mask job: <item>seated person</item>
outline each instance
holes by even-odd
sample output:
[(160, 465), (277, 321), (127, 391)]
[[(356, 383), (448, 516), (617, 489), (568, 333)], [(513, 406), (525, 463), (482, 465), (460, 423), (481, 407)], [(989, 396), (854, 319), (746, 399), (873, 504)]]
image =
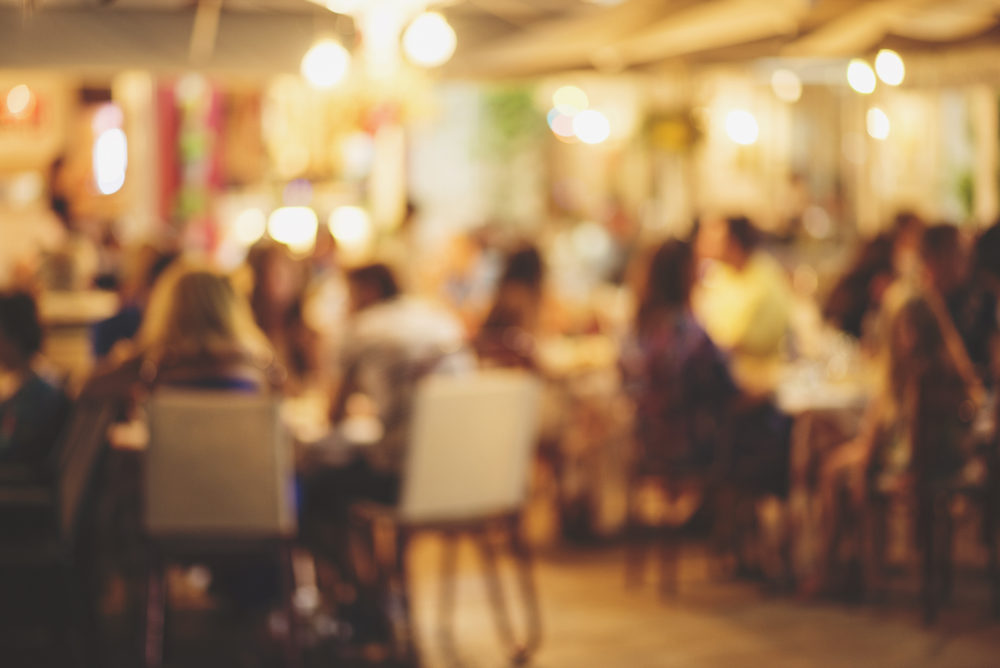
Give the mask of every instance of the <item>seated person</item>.
[(914, 488), (928, 490), (951, 479), (962, 470), (966, 460), (966, 444), (980, 391), (977, 379), (964, 370), (969, 365), (960, 346), (949, 340), (958, 336), (947, 325), (947, 315), (924, 296), (910, 295), (894, 313), (888, 328), (887, 354), (882, 388), (869, 409), (859, 438), (840, 446), (824, 463), (820, 484), (824, 531), (816, 574), (802, 586), (805, 593), (814, 593), (830, 586), (829, 575), (840, 527), (849, 518), (864, 517), (870, 498)]
[(274, 356), (266, 338), (254, 322), (248, 303), (235, 290), (226, 277), (214, 271), (178, 264), (166, 272), (156, 285), (137, 337), (131, 349), (121, 351), (121, 359), (109, 360), (84, 387), (83, 395), (128, 400), (136, 390), (149, 389), (160, 384), (191, 388), (246, 391), (265, 391), (280, 380), (280, 372), (274, 364)]
[(790, 422), (769, 403), (742, 391), (731, 376), (726, 358), (696, 321), (690, 308), (690, 294), (694, 279), (694, 258), (689, 244), (671, 240), (659, 248), (653, 258), (636, 318), (635, 330), (623, 349), (622, 366), (625, 384), (636, 405), (636, 427), (641, 467), (660, 467), (662, 471), (636, 471), (640, 474), (660, 472), (716, 476), (714, 481), (757, 494), (783, 495), (787, 492)]
[(144, 246), (136, 253), (134, 270), (122, 290), (122, 304), (118, 312), (111, 316), (94, 324), (91, 333), (94, 354), (97, 359), (105, 357), (118, 342), (130, 340), (136, 335), (141, 324), (143, 312), (147, 305), (151, 291), (160, 275), (176, 258), (176, 254), (160, 252), (151, 246)]
[(736, 378), (742, 387), (758, 392), (773, 391), (786, 332), (789, 326), (791, 303), (791, 293), (785, 272), (775, 259), (759, 248), (759, 233), (746, 217), (731, 217), (723, 220), (709, 220), (699, 231), (697, 244), (699, 255), (710, 262), (694, 294), (694, 310), (714, 343), (730, 353)]
[(534, 247), (527, 246), (512, 253), (507, 259), (505, 268), (496, 290), (493, 304), (475, 339), (476, 352), (483, 363), (497, 366), (536, 369), (535, 342), (542, 303), (542, 286), (544, 270), (540, 254)]
[[(365, 499), (387, 504), (396, 504), (406, 449), (414, 390), (420, 379), (430, 373), (471, 371), (476, 365), (470, 353), (464, 350), (465, 339), (463, 325), (447, 310), (423, 299), (402, 295), (392, 271), (381, 263), (356, 268), (348, 274), (351, 313), (341, 355), (341, 386), (330, 415), (337, 428), (332, 449), (361, 453), (346, 465), (334, 466), (320, 462), (310, 469), (306, 482), (305, 527), (314, 545), (331, 557), (341, 579), (358, 587), (361, 579), (356, 575), (346, 542), (349, 509), (354, 502)], [(346, 428), (353, 407), (362, 402), (382, 427), (362, 448), (350, 448), (357, 435)], [(359, 604), (373, 604), (372, 597), (360, 597)]]
[(963, 245), (958, 228), (949, 224), (939, 224), (927, 228), (921, 240), (920, 255), (925, 276), (925, 289), (932, 291), (942, 300), (952, 323), (963, 345), (974, 370), (980, 381), (987, 385), (991, 383), (991, 360), (994, 346), (999, 333), (996, 296), (988, 289), (988, 285), (970, 272), (971, 259)]
[(38, 373), (33, 363), (42, 345), (43, 335), (34, 298), (24, 293), (0, 294), (0, 462), (22, 464), (35, 468), (42, 468), (52, 453), (68, 415), (69, 401), (61, 389)]
[(383, 431), (378, 443), (365, 449), (373, 469), (396, 474), (400, 471), (405, 453), (405, 442), (409, 424), (410, 401), (416, 382), (429, 372), (468, 370), (473, 366), (471, 357), (465, 350), (465, 332), (460, 322), (447, 310), (427, 300), (401, 294), (393, 274), (384, 264), (373, 264), (353, 270), (348, 276), (351, 316), (341, 354), (341, 385), (332, 412), (333, 423), (340, 423), (347, 415), (348, 400), (359, 393), (371, 401)]

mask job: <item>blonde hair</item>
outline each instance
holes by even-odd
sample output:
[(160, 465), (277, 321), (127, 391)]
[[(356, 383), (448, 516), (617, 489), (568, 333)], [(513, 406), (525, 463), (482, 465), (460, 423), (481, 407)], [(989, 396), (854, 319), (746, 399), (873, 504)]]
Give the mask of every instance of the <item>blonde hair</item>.
[(242, 354), (262, 363), (267, 363), (274, 357), (268, 341), (255, 322), (246, 299), (235, 290), (227, 277), (209, 268), (178, 263), (163, 274), (154, 288), (138, 337), (139, 346), (148, 356), (161, 357), (167, 354), (216, 356)]

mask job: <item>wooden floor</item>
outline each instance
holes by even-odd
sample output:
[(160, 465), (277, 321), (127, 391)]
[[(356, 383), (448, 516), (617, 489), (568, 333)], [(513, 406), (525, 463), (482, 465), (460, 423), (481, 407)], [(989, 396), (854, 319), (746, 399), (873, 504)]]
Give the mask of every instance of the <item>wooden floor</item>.
[[(983, 573), (974, 567), (960, 573), (955, 600), (932, 630), (922, 627), (917, 613), (915, 577), (902, 577), (887, 601), (879, 606), (797, 601), (790, 595), (768, 595), (757, 585), (709, 576), (706, 558), (694, 548), (682, 560), (680, 592), (667, 602), (660, 599), (653, 582), (640, 589), (624, 589), (622, 547), (591, 547), (553, 550), (539, 558), (537, 573), (545, 624), (543, 645), (532, 664), (538, 668), (683, 667), (687, 668), (747, 666), (832, 668), (853, 666), (972, 668), (1000, 665), (1000, 624), (989, 619)], [(436, 635), (438, 543), (432, 538), (418, 539), (414, 545), (414, 605), (424, 665), (436, 668), (499, 668), (509, 665), (496, 635), (476, 557), (469, 545), (460, 554), (454, 655), (442, 651)], [(281, 665), (275, 643), (267, 639), (260, 623), (191, 607), (174, 613), (166, 668), (270, 668)], [(331, 648), (318, 645), (308, 650), (306, 667), (380, 665), (372, 661), (337, 661)], [(114, 658), (108, 656), (108, 666), (130, 666), (128, 647), (132, 642), (120, 632)], [(0, 658), (0, 667), (64, 665), (26, 656), (22, 661), (8, 653)]]
[[(544, 644), (533, 664), (539, 668), (669, 667), (721, 667), (742, 666), (797, 667), (895, 666), (902, 667), (969, 667), (1000, 666), (1000, 624), (988, 619), (987, 599), (977, 573), (963, 574), (954, 604), (932, 630), (923, 628), (916, 613), (915, 594), (906, 577), (885, 603), (877, 607), (800, 602), (789, 596), (767, 596), (754, 584), (716, 581), (707, 574), (706, 559), (694, 553), (683, 560), (680, 591), (674, 600), (662, 602), (653, 583), (639, 590), (626, 591), (623, 585), (622, 550), (613, 548), (548, 556), (538, 566), (546, 629)], [(455, 622), (462, 666), (488, 668), (506, 665), (491, 624), (482, 583), (478, 580), (472, 555), (467, 555), (459, 590), (459, 619)], [(434, 583), (427, 573), (417, 581), (417, 611), (427, 666), (454, 666), (433, 642)], [(432, 567), (436, 545), (428, 543), (417, 547), (423, 568)]]

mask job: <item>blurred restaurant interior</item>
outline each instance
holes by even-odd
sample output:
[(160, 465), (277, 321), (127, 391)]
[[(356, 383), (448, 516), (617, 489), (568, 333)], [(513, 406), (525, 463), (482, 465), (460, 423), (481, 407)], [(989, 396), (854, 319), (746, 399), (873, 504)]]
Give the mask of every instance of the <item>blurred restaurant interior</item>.
[(0, 665), (125, 667), (500, 666), (991, 666), (1000, 662), (1000, 0), (0, 0)]

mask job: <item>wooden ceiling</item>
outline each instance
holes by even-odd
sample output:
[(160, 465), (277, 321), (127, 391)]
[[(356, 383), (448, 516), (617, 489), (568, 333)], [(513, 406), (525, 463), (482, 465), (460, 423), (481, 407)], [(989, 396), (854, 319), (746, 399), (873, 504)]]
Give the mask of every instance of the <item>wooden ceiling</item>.
[[(864, 54), (886, 44), (912, 52), (1000, 46), (1000, 0), (446, 0), (435, 3), (448, 17), (458, 33), (459, 49), (443, 73), (457, 77), (525, 77), (569, 70), (646, 71), (677, 64), (696, 65), (777, 57), (826, 58)], [(350, 40), (356, 38), (352, 22), (309, 0), (0, 0), (0, 68), (53, 68), (116, 69), (126, 68), (185, 69), (190, 67), (261, 74), (296, 70), (301, 55), (320, 31), (334, 29)], [(191, 34), (199, 8), (220, 9), (208, 46), (200, 55), (191, 48)], [(393, 3), (402, 0), (360, 0)]]

